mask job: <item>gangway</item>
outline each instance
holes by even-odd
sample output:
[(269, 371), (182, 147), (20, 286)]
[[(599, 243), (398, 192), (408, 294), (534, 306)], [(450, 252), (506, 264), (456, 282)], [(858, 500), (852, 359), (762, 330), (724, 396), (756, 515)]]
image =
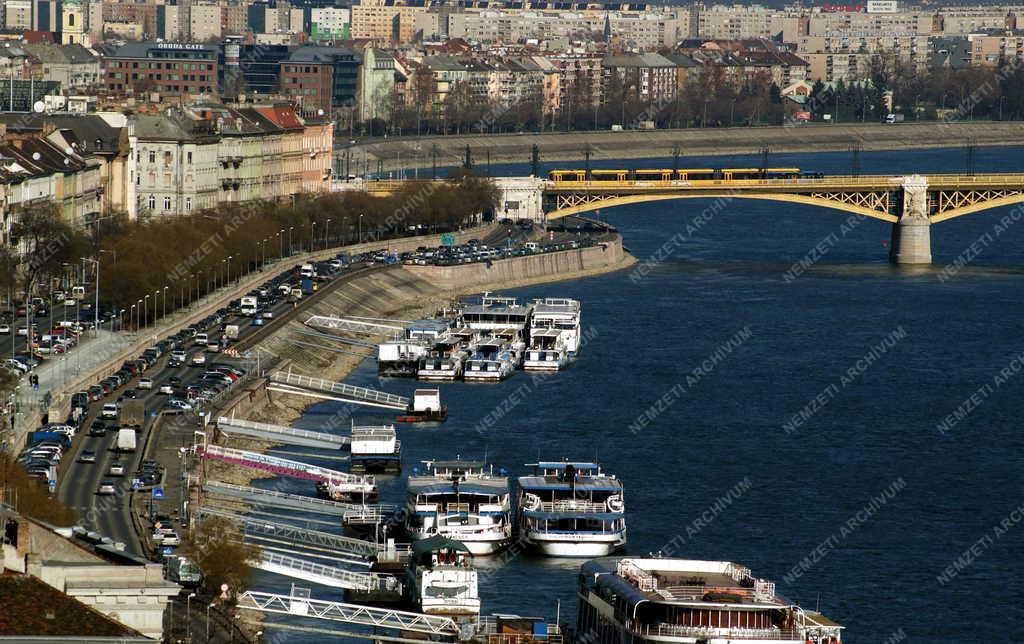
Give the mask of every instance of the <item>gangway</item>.
[(371, 318), (365, 318), (355, 317), (343, 318), (331, 316), (313, 315), (305, 321), (305, 325), (314, 328), (342, 331), (375, 335), (386, 334), (390, 332), (401, 332), (405, 327), (393, 324), (387, 324), (383, 322), (401, 322), (396, 320), (382, 320)]
[(315, 465), (267, 454), (209, 444), (196, 447), (200, 457), (214, 459), (268, 472), (278, 476), (322, 482), (338, 486), (347, 486), (354, 489), (363, 490), (367, 493), (376, 492), (376, 485), (372, 476), (362, 476), (330, 469)]
[(255, 567), (265, 571), (333, 587), (367, 592), (374, 591), (396, 591), (401, 587), (398, 579), (392, 576), (356, 572), (337, 567), (317, 563), (276, 552), (269, 552), (264, 549), (259, 559), (250, 563)]
[(350, 403), (372, 406), (401, 411), (407, 411), (410, 405), (410, 398), (375, 390), (294, 373), (278, 371), (270, 374), (268, 390)]
[(283, 508), (343, 517), (345, 512), (359, 511), (365, 508), (374, 508), (383, 514), (394, 513), (395, 505), (382, 505), (366, 506), (359, 504), (347, 503), (307, 496), (232, 484), (218, 481), (207, 481), (202, 489), (209, 494), (240, 499), (257, 506)]
[(379, 547), (371, 542), (294, 525), (252, 517), (214, 508), (205, 507), (200, 509), (200, 514), (223, 518), (242, 524), (244, 534), (259, 537), (270, 537), (302, 546), (311, 546), (328, 549), (368, 559), (373, 558), (377, 555)]
[(318, 600), (306, 597), (298, 597), (255, 591), (247, 591), (238, 596), (237, 604), (238, 608), (267, 613), (304, 617), (379, 628), (387, 628), (454, 639), (459, 635), (459, 627), (451, 618), (447, 617), (380, 608), (370, 606)]
[(291, 427), (240, 419), (233, 417), (218, 417), (217, 424), (220, 429), (227, 434), (247, 436), (277, 443), (326, 449), (340, 449), (350, 443), (349, 437)]

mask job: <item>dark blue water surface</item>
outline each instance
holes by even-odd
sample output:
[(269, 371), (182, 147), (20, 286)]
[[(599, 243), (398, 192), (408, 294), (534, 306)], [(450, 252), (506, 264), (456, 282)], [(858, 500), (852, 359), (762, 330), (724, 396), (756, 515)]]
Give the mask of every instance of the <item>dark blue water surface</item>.
[[(566, 296), (583, 301), (583, 326), (593, 334), (573, 369), (537, 384), (522, 372), (500, 385), (442, 385), (451, 419), (439, 427), (401, 426), (406, 474), (423, 458), (482, 455), (517, 476), (536, 458), (596, 458), (625, 481), (630, 555), (671, 549), (673, 556), (735, 561), (776, 582), (781, 593), (844, 624), (849, 641), (880, 642), (902, 629), (911, 642), (1007, 642), (1024, 634), (1019, 576), (1023, 571), (1024, 438), (1020, 434), (1024, 341), (1024, 222), (995, 227), (1011, 208), (988, 211), (933, 226), (933, 269), (904, 271), (887, 264), (890, 224), (869, 219), (841, 229), (848, 214), (811, 207), (736, 199), (725, 204), (696, 232), (686, 233), (686, 224), (714, 202), (688, 200), (622, 207), (601, 214), (621, 229), (628, 247), (641, 261), (659, 255), (642, 278), (632, 271), (511, 291), (519, 297)], [(560, 601), (562, 621), (574, 621), (577, 563), (520, 556), (483, 578), (484, 611), (554, 616)], [(960, 171), (963, 150), (863, 153), (860, 166), (865, 173)], [(774, 155), (770, 163), (839, 173), (849, 171), (850, 154), (798, 155)], [(1024, 171), (1024, 148), (977, 151), (977, 171)], [(348, 380), (405, 394), (416, 385), (408, 380), (379, 381), (369, 360)], [(991, 238), (967, 267), (945, 280), (938, 272), (985, 234)], [(794, 280), (783, 276), (824, 239), (828, 252)], [(482, 430), (481, 419), (516, 390), (520, 401), (511, 412)], [(686, 167), (757, 164), (756, 157), (687, 160)], [(313, 407), (300, 424), (315, 428), (338, 409), (331, 403)], [(405, 490), (401, 479), (383, 479), (383, 500), (401, 503)], [(289, 581), (260, 572), (256, 587), (284, 591)], [(637, 419), (661, 399), (663, 410), (638, 431)], [(717, 349), (744, 328), (750, 333), (727, 355)], [(943, 431), (938, 425), (959, 407), (974, 409)], [(663, 159), (593, 166), (662, 166)], [(341, 598), (336, 590), (316, 587), (314, 597)], [(968, 565), (939, 580), (958, 557)], [(731, 505), (708, 511), (732, 490)], [(320, 637), (289, 635), (287, 641), (319, 641)], [(792, 418), (803, 410), (807, 419), (794, 428)], [(302, 483), (287, 483), (290, 489), (308, 491)]]

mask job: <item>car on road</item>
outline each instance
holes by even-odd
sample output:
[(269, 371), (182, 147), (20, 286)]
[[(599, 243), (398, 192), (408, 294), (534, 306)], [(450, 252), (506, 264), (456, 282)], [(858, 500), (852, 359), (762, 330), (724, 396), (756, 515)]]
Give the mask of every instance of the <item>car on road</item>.
[(89, 431), (89, 436), (96, 437), (102, 437), (106, 436), (108, 427), (106, 422), (101, 419), (96, 419), (91, 425)]
[(181, 540), (177, 533), (172, 532), (162, 534), (161, 545), (164, 546), (177, 546), (181, 545)]
[(171, 398), (166, 401), (164, 408), (167, 411), (174, 413), (188, 412), (193, 410), (193, 406), (186, 401), (175, 398)]
[(182, 350), (175, 350), (171, 352), (170, 359), (182, 362), (186, 361), (188, 356), (186, 351)]
[(116, 494), (116, 487), (114, 483), (110, 481), (102, 481), (98, 486), (96, 494), (99, 495), (112, 495)]
[(16, 359), (4, 359), (4, 365), (17, 371), (23, 373), (27, 373), (30, 369), (29, 365)]
[(83, 463), (95, 463), (97, 459), (95, 451), (91, 450), (84, 450), (79, 454), (78, 462)]
[(160, 394), (173, 395), (174, 391), (174, 386), (168, 382), (168, 383), (162, 383), (156, 392)]
[(153, 390), (153, 379), (146, 377), (140, 379), (136, 387), (141, 390)]
[(191, 361), (192, 366), (202, 366), (206, 364), (206, 356), (202, 353), (198, 353), (192, 356)]
[(117, 419), (119, 410), (117, 403), (108, 403), (103, 405), (100, 415), (101, 419)]
[(101, 399), (104, 393), (102, 388), (98, 385), (93, 385), (88, 388), (87, 393), (90, 401), (97, 401)]
[(10, 325), (6, 324), (0, 324), (0, 334), (8, 335), (11, 333), (11, 329)]
[(114, 461), (109, 465), (108, 475), (113, 476), (124, 476), (125, 472), (125, 468), (123, 464), (118, 461)]

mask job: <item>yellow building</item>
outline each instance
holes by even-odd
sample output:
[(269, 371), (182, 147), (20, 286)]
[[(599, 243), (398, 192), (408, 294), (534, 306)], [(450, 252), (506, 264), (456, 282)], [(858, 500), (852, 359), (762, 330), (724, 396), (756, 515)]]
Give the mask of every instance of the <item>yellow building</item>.
[(415, 28), (417, 17), (426, 13), (427, 9), (425, 5), (413, 6), (398, 2), (388, 3), (383, 0), (365, 0), (359, 4), (351, 6), (351, 39), (372, 39), (383, 43), (404, 44), (412, 41), (416, 32)]

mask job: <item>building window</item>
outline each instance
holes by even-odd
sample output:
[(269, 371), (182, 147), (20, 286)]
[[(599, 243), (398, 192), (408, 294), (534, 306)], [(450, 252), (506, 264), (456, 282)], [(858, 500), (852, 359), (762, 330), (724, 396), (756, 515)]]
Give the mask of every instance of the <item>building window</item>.
[(191, 211), (192, 205), (192, 201), (191, 197), (187, 197), (185, 200), (185, 205), (186, 211)]
[(155, 163), (155, 151), (150, 151), (149, 156), (149, 162), (151, 163)]
[(76, 26), (75, 25), (75, 14), (71, 13), (68, 17), (68, 23), (70, 27)]
[(164, 200), (163, 204), (164, 210), (170, 210), (171, 206), (171, 198), (169, 197), (165, 197)]
[(148, 199), (148, 208), (151, 210), (155, 209), (156, 201), (155, 196), (151, 195), (150, 195)]
[(187, 153), (187, 163), (190, 164), (192, 163), (193, 159), (193, 154), (191, 151)]

